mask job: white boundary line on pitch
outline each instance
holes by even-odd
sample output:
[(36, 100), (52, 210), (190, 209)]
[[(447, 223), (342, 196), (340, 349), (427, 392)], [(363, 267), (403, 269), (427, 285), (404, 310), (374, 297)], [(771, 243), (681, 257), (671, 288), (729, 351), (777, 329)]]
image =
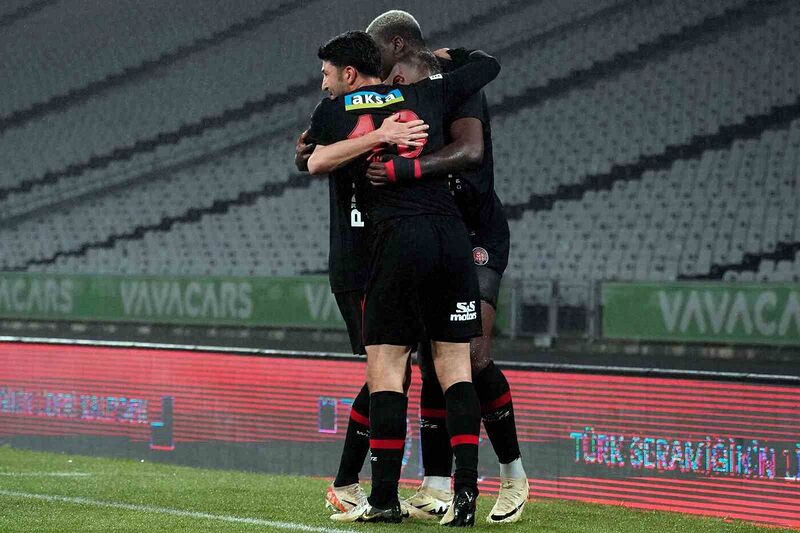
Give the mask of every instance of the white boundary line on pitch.
[(88, 477), (94, 475), (90, 473), (74, 472), (0, 472), (0, 476), (13, 477), (84, 477)]
[(220, 515), (176, 509), (145, 505), (140, 505), (98, 500), (80, 497), (71, 497), (0, 490), (0, 495), (15, 498), (39, 500), (118, 509), (141, 512), (155, 513), (175, 516), (235, 523), (241, 523), (272, 528), (317, 533), (358, 533), (352, 530), (310, 526), (289, 522), (274, 521), (227, 515)]

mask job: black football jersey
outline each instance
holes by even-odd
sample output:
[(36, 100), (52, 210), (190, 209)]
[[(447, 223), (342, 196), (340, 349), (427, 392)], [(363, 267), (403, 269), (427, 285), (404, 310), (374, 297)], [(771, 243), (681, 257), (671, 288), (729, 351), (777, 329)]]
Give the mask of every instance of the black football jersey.
[[(479, 167), (469, 171), (463, 171), (454, 176), (455, 180), (451, 184), (457, 204), (471, 234), (482, 234), (486, 236), (501, 235), (508, 232), (506, 219), (502, 203), (495, 192), (495, 186), (491, 121), (485, 92), (481, 91), (471, 97), (445, 119), (448, 125), (461, 118), (474, 118), (481, 121), (483, 133), (483, 159)], [(443, 72), (449, 72), (462, 65), (455, 61), (440, 60)]]
[[(445, 118), (496, 76), (500, 69), (495, 59), (481, 52), (472, 52), (462, 68), (443, 74), (438, 74), (414, 84), (391, 86), (384, 85), (364, 86), (355, 91), (334, 99), (323, 99), (313, 114), (308, 137), (317, 144), (326, 145), (363, 135), (379, 127), (385, 118), (399, 112), (404, 122), (421, 118), (429, 125), (427, 142), (422, 147), (396, 147), (376, 149), (376, 153), (394, 153), (411, 159), (441, 149), (446, 143)], [(391, 184), (379, 187), (370, 186), (365, 175), (369, 159), (365, 156), (332, 173), (331, 179), (355, 183), (359, 207), (364, 209), (367, 222), (376, 225), (399, 218), (431, 214), (438, 215), (461, 216), (448, 188), (447, 176), (429, 176), (413, 183)]]

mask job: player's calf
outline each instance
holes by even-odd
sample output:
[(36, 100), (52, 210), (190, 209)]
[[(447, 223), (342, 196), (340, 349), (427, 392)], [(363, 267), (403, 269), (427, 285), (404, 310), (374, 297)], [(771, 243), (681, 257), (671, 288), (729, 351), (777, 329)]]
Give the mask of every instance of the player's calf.
[(501, 486), (497, 501), (486, 520), (491, 523), (501, 523), (516, 522), (521, 518), (529, 492), (528, 480), (522, 463), (517, 434), (510, 386), (502, 371), (491, 362), (475, 377), (475, 384), (480, 400), (484, 426), (500, 463)]

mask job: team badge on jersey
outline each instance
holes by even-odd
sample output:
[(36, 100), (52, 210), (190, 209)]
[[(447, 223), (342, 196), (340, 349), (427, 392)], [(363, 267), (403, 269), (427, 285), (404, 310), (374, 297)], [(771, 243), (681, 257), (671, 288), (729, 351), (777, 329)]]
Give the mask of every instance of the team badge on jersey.
[(488, 263), (489, 259), (489, 255), (486, 249), (482, 247), (475, 247), (472, 251), (474, 263), (479, 266), (484, 266)]
[(404, 101), (404, 98), (399, 89), (393, 89), (386, 95), (372, 91), (360, 91), (344, 96), (345, 110), (348, 111), (372, 108), (381, 108)]

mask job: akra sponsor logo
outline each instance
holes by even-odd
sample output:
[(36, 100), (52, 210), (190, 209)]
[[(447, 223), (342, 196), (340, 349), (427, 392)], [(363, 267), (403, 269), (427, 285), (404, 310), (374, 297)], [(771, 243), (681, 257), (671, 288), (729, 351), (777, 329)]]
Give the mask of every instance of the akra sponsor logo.
[(459, 321), (467, 321), (477, 319), (476, 304), (475, 300), (469, 302), (458, 302), (456, 305), (456, 312), (450, 315), (450, 320), (454, 322)]

